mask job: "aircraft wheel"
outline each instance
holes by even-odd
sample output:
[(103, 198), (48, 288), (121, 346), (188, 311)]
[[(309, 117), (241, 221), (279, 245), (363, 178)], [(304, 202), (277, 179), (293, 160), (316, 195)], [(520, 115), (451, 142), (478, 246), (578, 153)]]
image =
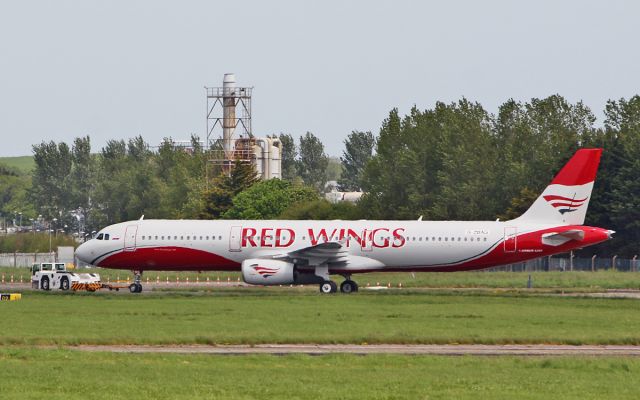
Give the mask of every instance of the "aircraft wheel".
[(142, 285), (138, 283), (137, 285), (136, 283), (137, 287), (137, 293), (141, 293), (142, 291)]
[(131, 293), (138, 293), (138, 284), (133, 283), (129, 285), (129, 289)]
[(335, 282), (331, 281), (325, 281), (327, 282), (323, 282), (320, 286), (320, 292), (324, 294), (335, 293), (337, 290), (337, 285)]
[(359, 291), (358, 290), (358, 286), (356, 282), (351, 280), (345, 280), (340, 286), (340, 291), (347, 294), (355, 292)]
[(60, 286), (61, 290), (65, 291), (69, 290), (70, 285), (69, 284), (69, 279), (65, 277), (66, 278), (62, 278), (61, 281)]
[(47, 277), (43, 277), (41, 280), (41, 289), (44, 290), (50, 290), (50, 285), (49, 278)]

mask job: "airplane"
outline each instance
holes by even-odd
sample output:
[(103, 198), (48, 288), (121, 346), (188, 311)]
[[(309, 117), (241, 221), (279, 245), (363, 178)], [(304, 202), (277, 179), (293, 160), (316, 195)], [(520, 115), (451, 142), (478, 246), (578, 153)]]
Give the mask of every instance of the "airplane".
[(334, 293), (339, 289), (330, 275), (342, 275), (345, 279), (339, 287), (342, 293), (356, 292), (359, 286), (351, 277), (357, 273), (411, 271), (424, 272), (464, 271), (488, 268), (571, 251), (611, 239), (615, 231), (583, 225), (601, 155), (602, 149), (579, 149), (526, 212), (519, 217), (508, 221), (445, 221), (367, 220), (350, 221), (278, 220), (144, 220), (128, 221), (108, 226), (77, 248), (76, 255), (79, 260), (98, 267), (132, 270), (136, 278), (129, 288), (132, 293), (142, 292), (141, 277), (142, 271), (241, 271), (244, 282), (255, 285), (318, 284), (321, 293)]

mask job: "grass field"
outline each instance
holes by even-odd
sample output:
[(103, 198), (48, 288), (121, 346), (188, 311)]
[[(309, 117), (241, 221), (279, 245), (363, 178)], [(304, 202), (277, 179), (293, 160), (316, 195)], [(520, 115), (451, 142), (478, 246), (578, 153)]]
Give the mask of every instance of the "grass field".
[[(73, 293), (25, 291), (21, 301), (0, 303), (0, 398), (47, 399), (257, 399), (272, 398), (303, 399), (330, 398), (353, 399), (514, 399), (635, 399), (640, 385), (640, 358), (618, 357), (463, 357), (376, 355), (273, 356), (269, 355), (226, 356), (204, 355), (86, 353), (75, 350), (34, 347), (40, 345), (113, 344), (392, 343), (479, 343), (640, 344), (639, 300), (567, 297), (488, 290), (482, 293), (409, 289), (328, 296), (300, 288), (211, 288), (194, 291), (129, 293)], [(543, 273), (538, 279), (551, 287), (618, 286), (636, 278), (634, 273)], [(526, 274), (502, 273), (473, 273), (469, 275), (433, 274), (441, 286), (463, 287), (515, 282)], [(48, 379), (37, 379), (46, 370)]]
[[(526, 288), (529, 274), (531, 274), (534, 288), (547, 289), (579, 289), (596, 291), (606, 289), (640, 289), (640, 273), (626, 272), (620, 272), (609, 270), (593, 272), (534, 272), (530, 273), (520, 272), (467, 272), (445, 273), (377, 273), (354, 275), (353, 277), (361, 286), (381, 284), (385, 286), (389, 284), (396, 288), (400, 283), (404, 287), (451, 288)], [(149, 272), (143, 274), (143, 284), (147, 278), (152, 282), (158, 279), (162, 282), (166, 282), (167, 277), (172, 283), (178, 279), (184, 283), (188, 279), (192, 284), (197, 279), (201, 282), (206, 282), (207, 276), (211, 282), (216, 282), (218, 278), (222, 281), (237, 281), (241, 273), (233, 272), (207, 272), (203, 273), (191, 272)], [(79, 272), (95, 272), (99, 274), (104, 282), (109, 281), (132, 279), (131, 271), (93, 268), (79, 270)], [(24, 282), (30, 279), (29, 268), (22, 268), (0, 267), (0, 275), (4, 274), (8, 280), (12, 274), (16, 281), (22, 276)]]
[[(636, 399), (640, 380), (640, 358), (534, 358), (492, 357), (371, 356), (336, 355), (324, 356), (234, 356), (166, 355), (152, 354), (136, 355), (101, 353), (88, 354), (69, 350), (11, 349), (0, 349), (0, 395), (4, 398), (37, 399), (191, 399), (195, 398), (218, 399), (308, 399), (312, 398), (369, 399), (586, 399)], [(45, 370), (47, 378), (39, 379)]]
[(32, 156), (19, 156), (15, 157), (0, 157), (0, 163), (19, 170), (23, 172), (27, 173), (31, 171), (35, 165), (35, 163)]
[(234, 289), (167, 294), (153, 293), (134, 295), (127, 293), (62, 294), (58, 293), (26, 292), (21, 301), (0, 303), (0, 311), (4, 327), (0, 333), (0, 345), (56, 344), (221, 344), (296, 343), (420, 343), (426, 344), (461, 343), (504, 344), (509, 343), (604, 344), (640, 344), (640, 314), (638, 310), (638, 300), (478, 294), (435, 294), (422, 291), (364, 292), (352, 295), (322, 295), (313, 291), (293, 289), (255, 289), (239, 288)]

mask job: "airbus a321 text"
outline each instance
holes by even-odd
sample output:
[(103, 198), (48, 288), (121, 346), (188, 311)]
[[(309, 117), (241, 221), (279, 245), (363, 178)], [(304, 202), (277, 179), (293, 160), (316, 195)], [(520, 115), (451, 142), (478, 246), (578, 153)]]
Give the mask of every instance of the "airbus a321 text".
[(176, 271), (241, 271), (245, 282), (256, 285), (319, 284), (322, 293), (337, 292), (337, 286), (329, 276), (342, 274), (346, 279), (339, 288), (344, 293), (358, 291), (358, 285), (351, 278), (353, 274), (386, 271), (460, 271), (482, 269), (570, 251), (611, 239), (613, 231), (583, 225), (601, 154), (601, 149), (580, 149), (569, 161), (527, 211), (521, 217), (507, 221), (404, 221), (362, 220), (356, 221), (264, 220), (138, 220), (114, 224), (103, 229), (92, 239), (78, 247), (76, 254), (81, 261), (100, 267), (133, 270), (136, 278), (130, 288), (132, 292), (141, 292), (140, 276), (143, 271), (171, 270)]

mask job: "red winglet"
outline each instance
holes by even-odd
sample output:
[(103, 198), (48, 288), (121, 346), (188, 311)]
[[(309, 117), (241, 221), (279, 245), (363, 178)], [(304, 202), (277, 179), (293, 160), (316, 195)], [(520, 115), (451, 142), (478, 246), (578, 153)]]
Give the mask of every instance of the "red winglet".
[(599, 165), (602, 149), (598, 148), (596, 149), (579, 149), (574, 155), (555, 177), (551, 183), (568, 186), (572, 186), (581, 185), (592, 182), (595, 180), (597, 170)]

